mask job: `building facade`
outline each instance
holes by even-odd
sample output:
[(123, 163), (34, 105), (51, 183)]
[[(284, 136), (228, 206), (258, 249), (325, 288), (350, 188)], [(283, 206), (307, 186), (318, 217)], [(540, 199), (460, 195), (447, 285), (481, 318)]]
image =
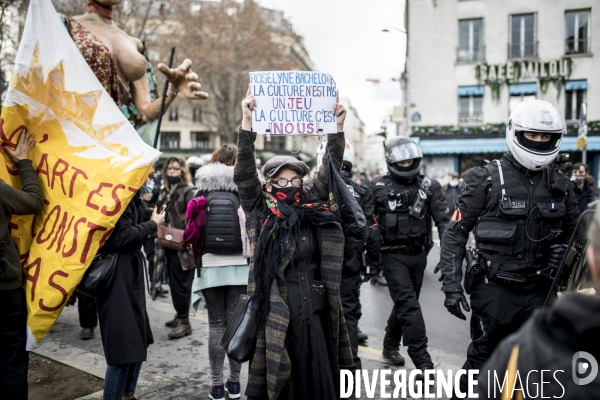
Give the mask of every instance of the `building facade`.
[(409, 4), (409, 53), (407, 67), (410, 72), (408, 99), (408, 122), (412, 133), (420, 142), (427, 159), (436, 164), (436, 170), (442, 171), (452, 169), (461, 172), (488, 159), (492, 159), (508, 150), (503, 140), (505, 124), (511, 111), (519, 102), (534, 99), (546, 100), (556, 106), (566, 119), (570, 130), (561, 147), (562, 151), (571, 153), (571, 160), (579, 161), (583, 154), (576, 149), (576, 138), (584, 103), (589, 135), (587, 142), (588, 162), (597, 178), (598, 170), (597, 152), (600, 148), (600, 119), (600, 76), (594, 68), (599, 65), (600, 41), (596, 36), (600, 35), (594, 28), (600, 26), (600, 4), (593, 0), (408, 0)]

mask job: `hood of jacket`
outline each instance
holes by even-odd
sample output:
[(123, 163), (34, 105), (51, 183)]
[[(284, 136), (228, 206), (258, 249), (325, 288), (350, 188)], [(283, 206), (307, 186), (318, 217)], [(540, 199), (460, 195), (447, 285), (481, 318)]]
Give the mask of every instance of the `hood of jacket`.
[(225, 191), (237, 193), (238, 189), (233, 180), (234, 170), (234, 166), (227, 166), (216, 161), (215, 163), (207, 164), (199, 169), (196, 173), (195, 178), (195, 186), (202, 192), (221, 191)]

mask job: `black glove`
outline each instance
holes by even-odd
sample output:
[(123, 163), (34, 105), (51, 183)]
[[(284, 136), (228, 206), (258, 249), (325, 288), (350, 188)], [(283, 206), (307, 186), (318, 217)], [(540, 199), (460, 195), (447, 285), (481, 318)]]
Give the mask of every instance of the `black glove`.
[(566, 245), (559, 244), (555, 244), (550, 247), (550, 254), (548, 260), (548, 266), (556, 271), (559, 268), (567, 249)]
[[(437, 274), (441, 269), (441, 263), (442, 262), (438, 263), (433, 272), (435, 274)], [(439, 282), (442, 282), (444, 278), (443, 274), (440, 274), (440, 277), (438, 279)]]
[(463, 313), (461, 309), (461, 305), (464, 310), (468, 312), (470, 311), (470, 308), (466, 298), (462, 292), (449, 292), (445, 293), (446, 297), (444, 304), (448, 311), (459, 319), (466, 320), (466, 317)]
[(362, 278), (361, 283), (365, 283), (369, 281), (370, 281), (370, 279), (377, 275), (379, 271), (377, 267), (371, 265), (367, 265), (366, 267), (361, 270)]

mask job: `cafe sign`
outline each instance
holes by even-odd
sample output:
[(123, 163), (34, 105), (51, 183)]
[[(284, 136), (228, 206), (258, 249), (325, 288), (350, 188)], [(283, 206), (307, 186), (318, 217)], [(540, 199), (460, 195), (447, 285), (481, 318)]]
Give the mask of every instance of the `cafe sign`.
[(483, 83), (491, 87), (493, 100), (499, 100), (501, 88), (505, 85), (519, 82), (523, 80), (527, 81), (538, 80), (540, 84), (540, 89), (542, 93), (546, 93), (550, 81), (556, 86), (559, 97), (562, 91), (564, 84), (571, 74), (572, 70), (572, 61), (569, 57), (555, 60), (526, 61), (526, 60), (510, 61), (504, 64), (496, 64), (478, 63), (475, 69), (475, 74), (479, 83)]

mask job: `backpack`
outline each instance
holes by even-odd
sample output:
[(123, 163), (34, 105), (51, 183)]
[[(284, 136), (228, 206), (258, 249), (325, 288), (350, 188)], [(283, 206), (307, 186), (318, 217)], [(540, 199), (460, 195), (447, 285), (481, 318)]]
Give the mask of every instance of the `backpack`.
[(224, 191), (212, 191), (206, 197), (206, 223), (203, 228), (202, 236), (203, 246), (203, 253), (211, 253), (221, 255), (239, 253), (243, 251), (242, 237), (238, 211), (240, 204), (239, 199), (236, 194)]

